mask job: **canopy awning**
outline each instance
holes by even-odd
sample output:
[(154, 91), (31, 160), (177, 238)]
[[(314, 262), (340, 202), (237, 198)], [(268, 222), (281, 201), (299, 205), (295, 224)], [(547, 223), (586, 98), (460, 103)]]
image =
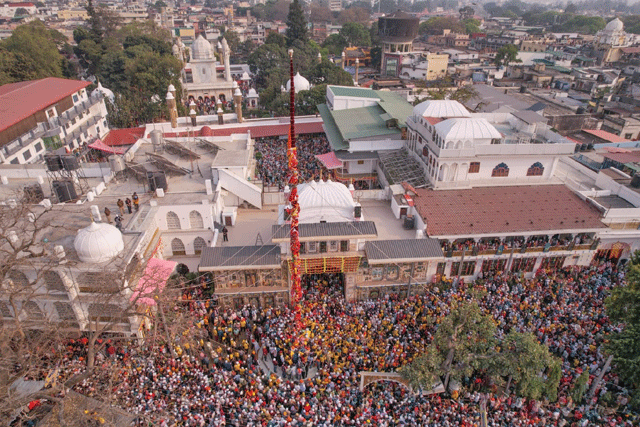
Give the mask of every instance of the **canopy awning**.
[(333, 151), (325, 154), (315, 156), (326, 168), (330, 170), (339, 168), (343, 166), (342, 161), (338, 159)]
[(148, 262), (143, 275), (139, 281), (135, 291), (129, 301), (150, 306), (157, 305), (152, 294), (161, 292), (165, 287), (167, 280), (174, 270), (177, 263), (173, 261), (151, 258)]
[(90, 148), (109, 153), (113, 154), (117, 154), (121, 155), (125, 153), (127, 150), (123, 148), (111, 147), (103, 143), (100, 139), (96, 139), (93, 143), (89, 145)]

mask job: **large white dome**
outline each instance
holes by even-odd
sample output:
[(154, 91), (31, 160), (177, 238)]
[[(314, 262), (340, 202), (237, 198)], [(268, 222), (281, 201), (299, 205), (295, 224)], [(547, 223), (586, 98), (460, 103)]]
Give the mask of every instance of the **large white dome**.
[(465, 117), (470, 117), (470, 113), (462, 104), (457, 101), (449, 100), (427, 100), (414, 107), (413, 114), (416, 116), (440, 118)]
[(299, 223), (319, 223), (320, 221), (331, 222), (344, 222), (353, 220), (355, 203), (349, 189), (343, 184), (329, 180), (325, 182), (321, 180), (320, 182), (312, 181), (307, 184), (303, 184), (299, 186), (299, 200), (300, 210)]
[(605, 31), (611, 32), (616, 31), (622, 31), (624, 27), (623, 23), (620, 19), (616, 17), (616, 18), (608, 23), (605, 28)]
[[(305, 77), (301, 76), (299, 72), (294, 76), (294, 79), (295, 93), (299, 93), (297, 92), (304, 90), (309, 90), (311, 86), (309, 82)], [(291, 85), (291, 81), (289, 79), (286, 84), (286, 91), (289, 92), (290, 90)]]
[(213, 50), (211, 44), (200, 34), (197, 38), (193, 43), (191, 47), (191, 60), (205, 60), (214, 58)]
[(74, 246), (79, 258), (82, 262), (93, 263), (101, 263), (109, 261), (119, 254), (124, 248), (123, 238), (121, 232), (115, 227), (106, 223), (99, 223), (93, 222), (87, 227), (79, 230), (74, 242)]

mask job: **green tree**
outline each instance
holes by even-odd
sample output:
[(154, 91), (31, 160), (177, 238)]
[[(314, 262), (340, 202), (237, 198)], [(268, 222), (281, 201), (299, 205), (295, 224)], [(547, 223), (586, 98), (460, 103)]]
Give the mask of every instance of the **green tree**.
[(25, 16), (29, 15), (29, 12), (24, 8), (17, 8), (14, 15), (16, 18)]
[(495, 339), (496, 325), (492, 318), (484, 314), (476, 302), (463, 302), (458, 306), (452, 308), (450, 314), (445, 317), (438, 326), (431, 343), (427, 348), (424, 354), (419, 356), (410, 364), (403, 367), (400, 372), (415, 388), (429, 388), (442, 379), (443, 383), (446, 389), (451, 379), (461, 383), (465, 377), (470, 377), (476, 369), (480, 369), (485, 366), (490, 352), (495, 346)]
[(565, 13), (569, 13), (574, 14), (578, 12), (578, 8), (574, 3), (570, 2), (569, 2), (565, 8)]
[(460, 20), (463, 21), (472, 18), (475, 14), (475, 10), (470, 6), (466, 6), (460, 9), (459, 8)]
[(625, 386), (631, 388), (634, 406), (640, 409), (640, 359), (638, 355), (640, 351), (640, 252), (636, 251), (631, 257), (627, 265), (626, 280), (626, 285), (613, 288), (610, 295), (605, 302), (607, 315), (611, 318), (612, 322), (619, 322), (624, 324), (623, 331), (612, 333), (606, 346), (607, 351), (614, 356), (613, 361), (614, 369)]
[(511, 44), (507, 44), (499, 48), (497, 52), (494, 61), (497, 67), (508, 65), (513, 62), (523, 62), (517, 58), (518, 54), (518, 49), (515, 45)]
[[(495, 384), (507, 380), (506, 389), (507, 393), (513, 383), (519, 396), (535, 399), (542, 397), (556, 398), (560, 378), (557, 374), (560, 362), (550, 354), (546, 346), (539, 343), (532, 333), (511, 332), (500, 343), (496, 337), (496, 326), (492, 316), (483, 313), (477, 302), (464, 302), (453, 308), (438, 326), (432, 342), (427, 348), (424, 354), (417, 357), (412, 363), (401, 368), (400, 373), (415, 387), (430, 388), (442, 379), (445, 389), (452, 379), (461, 384), (463, 380), (475, 374), (490, 378)], [(544, 373), (549, 373), (546, 379)]]
[(582, 402), (587, 389), (589, 377), (589, 369), (587, 369), (581, 373), (576, 380), (574, 384), (571, 392), (571, 396), (573, 400), (576, 404), (580, 404)]
[(465, 27), (457, 18), (449, 16), (444, 17), (433, 17), (424, 22), (421, 23), (419, 27), (419, 34), (430, 34), (435, 35), (442, 34), (443, 30), (448, 29), (455, 33), (464, 33)]
[(465, 20), (464, 19), (463, 23), (465, 27), (465, 33), (470, 34), (476, 33), (480, 32), (480, 21), (477, 20), (472, 18), (470, 18)]
[(343, 25), (339, 33), (340, 36), (344, 39), (347, 46), (351, 46), (368, 47), (371, 45), (371, 38), (368, 29), (361, 24), (352, 22), (350, 22)]
[(286, 37), (288, 46), (292, 46), (297, 39), (304, 43), (308, 42), (308, 31), (303, 9), (298, 0), (293, 0), (289, 7), (289, 11), (286, 22), (287, 24)]
[(1, 75), (5, 83), (49, 77), (63, 77), (63, 71), (67, 66), (67, 61), (59, 51), (64, 48), (65, 37), (57, 31), (48, 29), (41, 20), (35, 20), (26, 24), (16, 27), (10, 37), (0, 42), (0, 67), (2, 71)]
[(636, 34), (640, 34), (640, 15), (632, 15), (630, 16), (626, 16), (621, 18), (624, 24), (624, 30), (629, 33)]
[(557, 398), (557, 392), (560, 379), (556, 374), (545, 380), (541, 373), (553, 370), (555, 373), (560, 366), (560, 361), (551, 355), (547, 346), (541, 344), (532, 333), (523, 333), (511, 331), (500, 344), (500, 351), (495, 359), (491, 360), (495, 362), (491, 369), (502, 377), (508, 380), (504, 391), (508, 394), (511, 384), (515, 385), (517, 395), (531, 399), (539, 399), (543, 396)]

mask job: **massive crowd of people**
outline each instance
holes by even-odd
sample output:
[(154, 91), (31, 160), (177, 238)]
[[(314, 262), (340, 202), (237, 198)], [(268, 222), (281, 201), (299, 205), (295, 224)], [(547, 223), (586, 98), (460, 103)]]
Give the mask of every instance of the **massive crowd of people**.
[[(122, 346), (108, 343), (100, 352), (95, 373), (77, 386), (76, 390), (95, 397), (112, 397), (118, 405), (140, 417), (140, 426), (153, 419), (156, 425), (223, 426), (480, 426), (479, 383), (472, 378), (456, 399), (448, 394), (418, 396), (399, 384), (379, 381), (360, 391), (359, 371), (395, 371), (425, 350), (440, 319), (447, 315), (453, 302), (471, 299), (472, 289), (485, 291), (478, 304), (495, 319), (500, 335), (512, 330), (531, 331), (563, 361), (558, 402), (546, 404), (499, 393), (492, 394), (487, 405), (488, 426), (574, 426), (593, 425), (630, 426), (637, 422), (636, 416), (625, 412), (625, 395), (615, 375), (607, 371), (589, 409), (571, 401), (570, 389), (579, 374), (588, 368), (592, 382), (605, 364), (601, 345), (608, 334), (620, 326), (611, 324), (602, 305), (609, 289), (625, 282), (624, 274), (608, 262), (597, 266), (568, 268), (556, 271), (539, 271), (532, 280), (516, 274), (488, 273), (473, 283), (453, 282), (445, 286), (427, 288), (423, 295), (401, 298), (390, 296), (375, 300), (345, 302), (341, 275), (305, 276), (301, 326), (295, 322), (293, 309), (246, 306), (240, 309), (223, 308), (211, 303), (203, 283), (184, 293), (181, 309), (192, 312), (195, 326), (170, 345)], [(77, 341), (63, 349), (64, 363), (74, 373), (80, 371), (86, 342)], [(607, 411), (597, 404), (606, 400)]]
[[(277, 186), (281, 192), (287, 183), (288, 175), (287, 146), (287, 140), (276, 137), (255, 138), (255, 153), (257, 162), (256, 171), (256, 178), (263, 181), (265, 186)], [(322, 134), (312, 134), (308, 135), (299, 135), (296, 141), (300, 182), (306, 182), (312, 179), (330, 178), (330, 173), (315, 156), (327, 153), (331, 150), (326, 136)]]

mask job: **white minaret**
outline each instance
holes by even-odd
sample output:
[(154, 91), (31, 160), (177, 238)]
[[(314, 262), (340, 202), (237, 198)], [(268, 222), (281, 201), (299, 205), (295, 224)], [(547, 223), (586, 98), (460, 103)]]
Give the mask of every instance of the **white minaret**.
[(232, 80), (231, 76), (230, 67), (230, 50), (227, 42), (225, 38), (223, 38), (222, 41), (222, 46), (224, 58), (224, 67), (225, 79), (226, 81), (230, 81)]

